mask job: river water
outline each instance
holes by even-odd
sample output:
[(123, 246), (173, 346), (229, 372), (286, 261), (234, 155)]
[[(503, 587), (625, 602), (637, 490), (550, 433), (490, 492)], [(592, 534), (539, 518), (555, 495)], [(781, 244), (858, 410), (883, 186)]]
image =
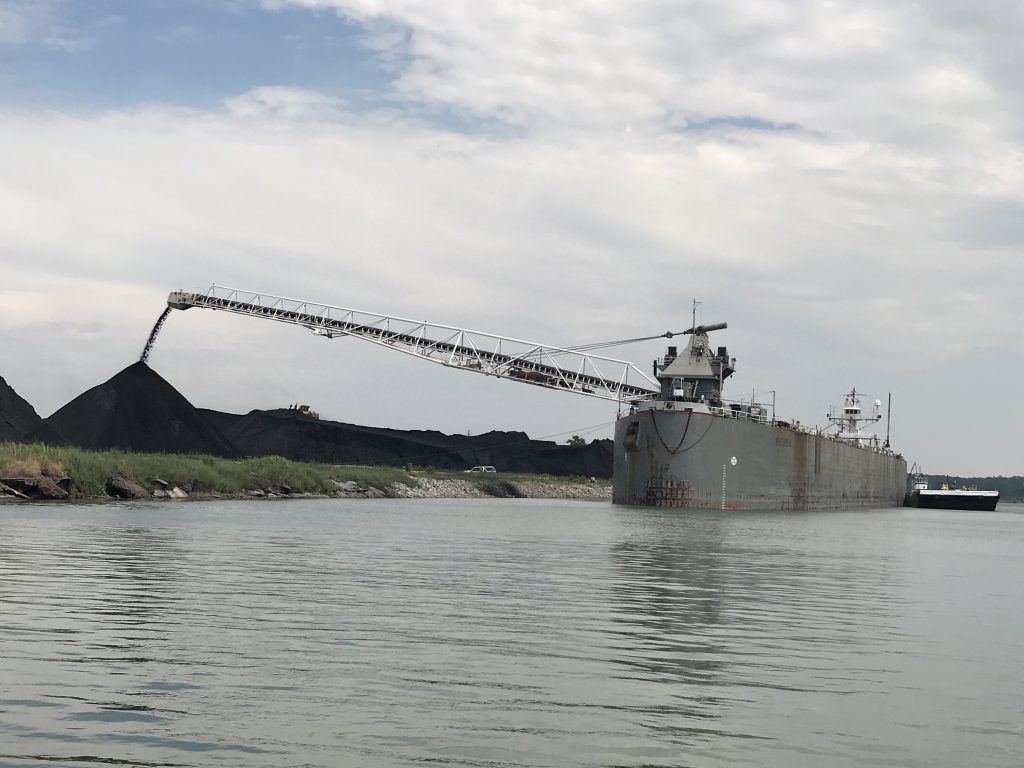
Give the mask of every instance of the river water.
[(610, 504), (519, 499), (242, 502), (24, 506), (0, 506), (0, 765), (7, 766), (535, 766), (1024, 766), (1024, 509), (1004, 503), (995, 514), (901, 509), (838, 513), (683, 512), (615, 507)]

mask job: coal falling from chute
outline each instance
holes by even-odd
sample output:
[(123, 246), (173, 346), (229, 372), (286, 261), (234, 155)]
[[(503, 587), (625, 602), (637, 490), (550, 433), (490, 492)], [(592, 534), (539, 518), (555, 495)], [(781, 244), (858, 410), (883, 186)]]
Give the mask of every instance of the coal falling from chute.
[(161, 314), (153, 327), (145, 345), (141, 356), (138, 362), (147, 363), (157, 337), (164, 323), (171, 312), (171, 308), (167, 306)]

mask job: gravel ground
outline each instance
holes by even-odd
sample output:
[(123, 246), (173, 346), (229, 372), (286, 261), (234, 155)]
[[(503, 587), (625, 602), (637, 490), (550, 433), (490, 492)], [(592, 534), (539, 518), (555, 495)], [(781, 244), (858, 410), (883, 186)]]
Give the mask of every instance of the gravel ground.
[(392, 492), (395, 496), (403, 498), (486, 498), (498, 496), (507, 497), (582, 499), (592, 500), (611, 500), (611, 486), (604, 483), (552, 483), (542, 482), (495, 480), (482, 483), (456, 479), (440, 479), (418, 478), (416, 486), (398, 485), (392, 486)]

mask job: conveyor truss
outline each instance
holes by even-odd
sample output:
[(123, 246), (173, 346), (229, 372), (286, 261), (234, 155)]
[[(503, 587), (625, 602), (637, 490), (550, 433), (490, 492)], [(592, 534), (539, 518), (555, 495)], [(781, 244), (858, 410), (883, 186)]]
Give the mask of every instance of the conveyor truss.
[(299, 326), (325, 338), (352, 336), (426, 360), (453, 368), (619, 402), (657, 397), (659, 385), (629, 362), (591, 354), (580, 349), (554, 347), (476, 331), (213, 285), (204, 292), (172, 292), (168, 298), (168, 308), (183, 310), (195, 307), (230, 312)]

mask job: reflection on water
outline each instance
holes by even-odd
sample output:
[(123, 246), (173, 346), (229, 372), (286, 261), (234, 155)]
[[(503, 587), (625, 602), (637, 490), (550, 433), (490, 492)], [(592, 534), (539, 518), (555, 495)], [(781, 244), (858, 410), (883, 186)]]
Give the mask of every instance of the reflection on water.
[(721, 535), (700, 536), (700, 541), (687, 538), (659, 538), (654, 541), (629, 541), (615, 544), (610, 551), (619, 575), (614, 583), (613, 618), (617, 625), (616, 645), (622, 653), (618, 660), (632, 679), (653, 682), (673, 681), (671, 702), (663, 702), (652, 715), (662, 731), (666, 726), (664, 719), (677, 719), (680, 715), (698, 720), (718, 718), (724, 703), (714, 690), (720, 679), (724, 638), (720, 630), (722, 603), (720, 559), (722, 546)]
[(860, 513), (760, 514), (629, 509), (600, 504), (512, 500), (461, 500), (0, 507), (0, 765), (255, 766), (299, 765), (622, 766), (1023, 765), (1021, 715), (1024, 704), (1023, 642), (1016, 596), (1024, 515), (965, 515), (898, 510)]
[[(886, 552), (874, 552), (866, 558), (828, 543), (826, 552), (797, 550), (787, 536), (776, 538), (772, 527), (783, 520), (797, 524), (808, 517), (775, 518), (765, 515), (746, 518), (740, 514), (698, 513), (681, 526), (677, 514), (648, 510), (633, 512), (641, 521), (643, 536), (618, 543), (610, 550), (617, 569), (613, 617), (619, 625), (620, 663), (629, 668), (631, 678), (658, 684), (650, 689), (663, 698), (644, 723), (658, 741), (668, 741), (681, 748), (680, 753), (721, 761), (729, 752), (731, 739), (776, 741), (770, 730), (755, 722), (739, 730), (729, 722), (758, 701), (814, 696), (824, 707), (832, 697), (864, 693), (863, 679), (870, 671), (854, 657), (860, 651), (872, 657), (887, 644), (886, 629), (898, 623), (901, 607), (894, 594), (904, 590)], [(828, 757), (831, 750), (825, 741), (818, 758)], [(812, 739), (806, 739), (801, 749), (813, 753)]]

